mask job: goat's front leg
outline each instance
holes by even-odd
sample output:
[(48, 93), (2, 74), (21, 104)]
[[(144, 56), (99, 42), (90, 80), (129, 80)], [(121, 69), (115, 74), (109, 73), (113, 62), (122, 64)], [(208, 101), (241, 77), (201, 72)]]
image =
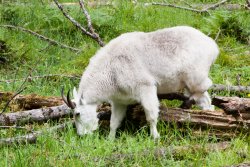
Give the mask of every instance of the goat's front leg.
[(196, 105), (200, 107), (203, 110), (207, 110), (214, 111), (214, 107), (215, 106), (211, 105), (211, 99), (207, 91), (203, 93), (196, 93), (191, 96), (191, 99), (194, 99), (196, 103)]
[(125, 105), (113, 102), (111, 105), (112, 106), (111, 113), (110, 128), (109, 138), (112, 139), (116, 138), (115, 137), (117, 128), (119, 128), (121, 124), (121, 123), (124, 118), (126, 114), (126, 112), (127, 106)]

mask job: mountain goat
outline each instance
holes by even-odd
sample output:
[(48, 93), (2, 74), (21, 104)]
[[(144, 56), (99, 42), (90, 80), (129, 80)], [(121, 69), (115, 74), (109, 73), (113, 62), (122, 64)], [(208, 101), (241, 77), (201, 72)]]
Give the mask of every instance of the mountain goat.
[(218, 47), (214, 40), (194, 28), (186, 26), (178, 26), (176, 27), (168, 28), (146, 33), (144, 32), (133, 32), (123, 34), (109, 42), (106, 46), (102, 48), (92, 57), (88, 66), (84, 72), (81, 79), (78, 92), (74, 88), (73, 92), (74, 102), (63, 96), (65, 103), (70, 107), (74, 109), (74, 113), (76, 128), (79, 135), (90, 133), (98, 128), (98, 120), (96, 111), (99, 104), (103, 102), (109, 102), (112, 106), (109, 137), (114, 138), (118, 127), (125, 116), (127, 105), (139, 102), (144, 107), (146, 118), (150, 125), (150, 132), (153, 138), (158, 138), (159, 134), (156, 127), (159, 110), (159, 102), (157, 97), (157, 93), (168, 93), (177, 92), (184, 89), (188, 92), (190, 98), (195, 100), (196, 104), (204, 110), (214, 110), (209, 96), (207, 91), (213, 82), (209, 79), (208, 74), (211, 66), (217, 57), (219, 53)]

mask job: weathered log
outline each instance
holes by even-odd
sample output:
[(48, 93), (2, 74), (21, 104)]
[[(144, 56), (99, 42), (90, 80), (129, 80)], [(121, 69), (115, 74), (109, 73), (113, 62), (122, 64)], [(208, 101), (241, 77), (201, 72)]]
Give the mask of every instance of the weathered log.
[[(222, 107), (227, 112), (221, 111), (213, 112), (194, 110), (185, 110), (177, 108), (175, 109), (171, 108), (161, 107), (160, 120), (167, 122), (174, 122), (183, 124), (188, 123), (200, 127), (204, 127), (217, 129), (222, 130), (228, 129), (229, 130), (241, 129), (244, 127), (249, 127), (250, 116), (249, 107), (250, 100), (246, 98), (240, 98), (214, 97), (213, 103), (219, 107)], [(65, 105), (60, 105), (62, 106), (51, 107), (12, 113), (8, 113), (0, 115), (0, 125), (5, 125), (22, 124), (34, 122), (42, 122), (46, 121), (50, 119), (58, 119), (62, 117), (68, 116), (72, 114), (71, 110)], [(133, 105), (128, 107), (128, 117), (132, 122), (139, 123), (145, 123), (145, 116), (142, 107), (138, 105)], [(107, 105), (102, 105), (99, 109), (99, 116), (100, 120), (110, 120), (110, 107)], [(167, 97), (169, 99), (173, 99), (176, 97), (181, 100), (186, 100), (186, 98), (179, 95), (174, 97), (172, 93), (171, 96)], [(230, 112), (228, 111), (238, 111), (236, 112)], [(232, 102), (235, 105), (231, 105)]]
[(68, 122), (54, 126), (42, 131), (36, 131), (25, 135), (14, 137), (2, 139), (0, 139), (0, 147), (6, 146), (21, 145), (19, 144), (35, 143), (38, 137), (42, 135), (47, 132), (61, 131), (62, 130), (68, 125), (72, 124), (73, 122), (74, 121), (70, 121)]
[[(161, 105), (159, 117), (159, 120), (170, 124), (174, 123), (181, 126), (187, 124), (192, 127), (197, 128), (216, 130), (227, 132), (232, 132), (236, 133), (244, 131), (248, 133), (250, 126), (250, 119), (247, 119), (250, 113), (246, 113), (247, 117), (243, 116), (239, 120), (239, 118), (232, 115), (228, 115), (222, 110), (218, 110), (213, 112), (209, 111), (195, 110), (191, 110), (176, 108), (168, 108)], [(138, 105), (128, 106), (127, 116), (127, 120), (135, 126), (140, 127), (146, 125), (146, 120), (144, 112), (142, 106)], [(100, 120), (109, 120), (111, 114), (109, 106), (103, 106), (103, 111), (101, 106), (100, 111), (98, 116)]]
[(29, 110), (25, 111), (17, 112), (2, 114), (0, 116), (0, 125), (11, 125), (15, 124), (19, 125), (28, 123), (37, 122), (44, 122), (51, 119), (51, 120), (58, 119), (64, 117), (69, 116), (72, 114), (71, 109), (70, 109), (65, 105), (61, 105), (59, 106), (49, 107), (38, 109)]
[[(50, 97), (40, 96), (36, 94), (25, 95), (21, 95), (19, 94), (13, 99), (9, 106), (11, 111), (23, 111), (27, 110), (36, 109), (44, 107), (49, 107), (61, 105), (63, 104), (63, 100), (59, 97)], [(8, 101), (14, 94), (15, 93), (9, 92), (0, 92), (0, 101)]]
[[(244, 113), (250, 113), (250, 98), (246, 98), (232, 97), (221, 97), (217, 96), (212, 99), (212, 103), (217, 106), (221, 108), (228, 114), (232, 114), (239, 113), (239, 112), (245, 115), (247, 115)], [(248, 119), (250, 119), (249, 117)]]

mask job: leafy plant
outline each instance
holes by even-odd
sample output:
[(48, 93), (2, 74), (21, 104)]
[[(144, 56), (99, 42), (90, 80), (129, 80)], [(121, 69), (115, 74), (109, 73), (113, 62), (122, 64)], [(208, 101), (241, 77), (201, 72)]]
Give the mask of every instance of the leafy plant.
[[(214, 38), (218, 35), (222, 36), (227, 37), (227, 36), (232, 37), (239, 41), (243, 43), (247, 43), (250, 39), (250, 28), (249, 24), (250, 20), (250, 16), (245, 14), (245, 12), (237, 12), (233, 13), (229, 11), (218, 11), (213, 13), (210, 17), (206, 18), (205, 25), (202, 29), (207, 33)], [(243, 20), (242, 15), (246, 15), (245, 16)]]

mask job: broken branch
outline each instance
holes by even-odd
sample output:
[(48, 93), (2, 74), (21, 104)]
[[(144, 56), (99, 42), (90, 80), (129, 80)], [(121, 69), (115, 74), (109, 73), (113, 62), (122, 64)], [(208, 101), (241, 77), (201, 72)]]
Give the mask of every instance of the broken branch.
[(51, 120), (58, 119), (64, 117), (70, 116), (72, 115), (72, 111), (65, 105), (59, 105), (61, 106), (56, 106), (52, 107), (37, 109), (30, 110), (18, 112), (8, 113), (0, 115), (0, 125), (5, 126), (7, 126), (15, 124), (19, 125), (28, 123), (37, 122), (44, 122), (51, 119)]
[(165, 3), (160, 3), (156, 2), (150, 3), (153, 5), (165, 6), (177, 8), (186, 10), (195, 12), (200, 13), (208, 13), (208, 10), (213, 10), (220, 6), (221, 5), (227, 2), (229, 0), (222, 0), (222, 1), (212, 5), (206, 8), (200, 10), (192, 8), (179, 6), (171, 4)]
[[(87, 31), (83, 26), (72, 17), (66, 12), (61, 4), (58, 4), (60, 3), (56, 0), (53, 0), (57, 6), (61, 11), (66, 18), (71, 21), (73, 25), (74, 25), (79, 29), (80, 29), (83, 34), (87, 35), (93, 39), (98, 42), (98, 43), (102, 48), (105, 45), (103, 41), (101, 39), (97, 33)], [(89, 17), (88, 13), (84, 7), (84, 4), (82, 8), (84, 11), (85, 9), (84, 13), (86, 13)], [(80, 1), (80, 5), (82, 3), (83, 5), (83, 2)], [(89, 18), (90, 20), (90, 17)]]
[(66, 126), (71, 124), (74, 122), (71, 121), (51, 127), (43, 131), (36, 131), (32, 133), (27, 134), (22, 136), (8, 138), (2, 139), (0, 139), (0, 147), (7, 146), (23, 144), (31, 143), (35, 143), (38, 137), (42, 135), (47, 132), (52, 133), (50, 132), (60, 131), (64, 129), (65, 129)]
[[(28, 80), (29, 82), (36, 79), (44, 78), (48, 79), (51, 78), (60, 77), (71, 78), (76, 79), (80, 79), (80, 76), (74, 75), (57, 74), (56, 74), (47, 74), (49, 75), (35, 76), (28, 76)], [(23, 81), (27, 78), (19, 78), (21, 79), (16, 79), (4, 80), (0, 80), (0, 82), (10, 83), (15, 82)]]
[(217, 84), (213, 84), (211, 88), (210, 89), (210, 90), (217, 91), (225, 91), (240, 92), (244, 92), (249, 93), (250, 91), (250, 86), (233, 86), (227, 85)]
[(28, 29), (26, 29), (22, 27), (10, 25), (0, 25), (0, 27), (11, 29), (19, 30), (25, 32), (26, 32), (39, 38), (40, 39), (45, 41), (52, 45), (56, 45), (62, 47), (60, 48), (65, 48), (75, 52), (81, 52), (82, 50), (69, 46), (65, 44), (63, 44), (59, 42), (44, 36)]

